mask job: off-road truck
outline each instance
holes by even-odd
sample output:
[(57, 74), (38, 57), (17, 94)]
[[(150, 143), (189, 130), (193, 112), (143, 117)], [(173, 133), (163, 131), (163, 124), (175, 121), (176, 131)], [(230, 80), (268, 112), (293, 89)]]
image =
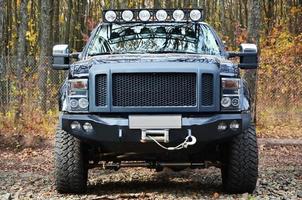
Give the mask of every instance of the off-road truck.
[(69, 70), (67, 79), (60, 89), (59, 106), (61, 113), (55, 143), (55, 185), (59, 193), (80, 193), (86, 191), (88, 169), (96, 167), (115, 170), (124, 167), (144, 167), (161, 171), (164, 167), (177, 171), (189, 168), (203, 168), (214, 166), (221, 169), (223, 189), (229, 193), (253, 192), (256, 186), (258, 171), (258, 159), (256, 135), (251, 110), (251, 99), (248, 85), (239, 73), (246, 69), (256, 69), (258, 65), (257, 47), (253, 44), (241, 44), (238, 52), (227, 52), (222, 41), (212, 27), (203, 21), (204, 14), (202, 9), (171, 9), (167, 10), (143, 9), (103, 10), (103, 21), (93, 31), (89, 40), (81, 53), (71, 53), (67, 45), (56, 45), (53, 49), (53, 68), (59, 70)]

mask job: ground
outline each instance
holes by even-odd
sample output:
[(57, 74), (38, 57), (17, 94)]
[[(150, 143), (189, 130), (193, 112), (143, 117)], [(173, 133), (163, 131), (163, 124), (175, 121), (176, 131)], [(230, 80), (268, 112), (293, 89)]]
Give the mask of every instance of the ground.
[(157, 173), (152, 170), (140, 168), (128, 169), (122, 169), (118, 171), (104, 171), (100, 169), (91, 170), (89, 174), (89, 182), (88, 193), (85, 195), (61, 195), (56, 192), (54, 188), (53, 163), (53, 154), (52, 143), (33, 148), (25, 148), (17, 150), (13, 150), (10, 148), (0, 147), (0, 199), (49, 199), (53, 200), (60, 199), (89, 199), (93, 200), (104, 199), (227, 199), (271, 199), (274, 197), (277, 199), (302, 199), (302, 144), (293, 145), (287, 144), (284, 146), (278, 144), (276, 146), (259, 144), (260, 156), (260, 170), (258, 187), (254, 194), (250, 195), (246, 194), (240, 195), (227, 195), (222, 192), (221, 184), (220, 171), (214, 168), (195, 170), (186, 170), (178, 173), (167, 170)]

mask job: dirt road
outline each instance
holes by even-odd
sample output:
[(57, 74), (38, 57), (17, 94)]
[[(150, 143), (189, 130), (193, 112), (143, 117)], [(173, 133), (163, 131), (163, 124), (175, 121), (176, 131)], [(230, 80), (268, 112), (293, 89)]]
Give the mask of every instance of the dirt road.
[(53, 166), (53, 155), (51, 146), (35, 149), (24, 149), (18, 152), (13, 152), (8, 149), (0, 149), (0, 199), (8, 200), (9, 199), (49, 199), (53, 200), (60, 199), (92, 199), (96, 200), (101, 199), (227, 199), (271, 199), (275, 197), (277, 199), (302, 199), (302, 145), (298, 146), (286, 146), (268, 147), (260, 146), (260, 164), (259, 185), (257, 191), (252, 195), (231, 195), (223, 194), (221, 187), (220, 171), (214, 168), (199, 170), (188, 170), (177, 173), (165, 170), (164, 172), (157, 173), (151, 170), (138, 168), (132, 169), (122, 169), (116, 172), (112, 171), (105, 171), (98, 169), (91, 170), (89, 177), (89, 187), (87, 195), (59, 195), (54, 189)]

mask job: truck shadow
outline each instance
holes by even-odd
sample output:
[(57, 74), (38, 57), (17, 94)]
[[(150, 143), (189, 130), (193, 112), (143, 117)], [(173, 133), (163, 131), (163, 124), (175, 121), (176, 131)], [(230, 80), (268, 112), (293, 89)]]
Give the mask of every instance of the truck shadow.
[[(146, 198), (138, 195), (149, 195), (151, 192), (153, 196), (155, 194), (170, 195), (181, 194), (182, 197), (188, 196), (192, 196), (192, 194), (203, 194), (212, 195), (216, 192), (221, 193), (222, 191), (222, 185), (220, 175), (216, 168), (209, 171), (203, 172), (203, 170), (185, 170), (178, 173), (174, 172), (154, 173), (148, 174), (145, 170), (140, 176), (133, 179), (129, 178), (127, 171), (126, 169), (123, 173), (125, 177), (116, 181), (114, 175), (110, 177), (112, 179), (102, 180), (102, 176), (89, 184), (88, 189), (88, 193), (90, 194), (106, 196), (107, 195), (123, 195), (122, 198)], [(120, 176), (119, 172), (113, 172)]]

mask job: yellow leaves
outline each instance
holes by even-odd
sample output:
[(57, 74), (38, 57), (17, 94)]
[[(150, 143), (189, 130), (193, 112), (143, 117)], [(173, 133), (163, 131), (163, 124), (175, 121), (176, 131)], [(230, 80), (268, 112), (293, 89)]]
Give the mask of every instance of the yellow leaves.
[(294, 15), (298, 14), (302, 12), (302, 8), (300, 7), (293, 6), (290, 10), (290, 12), (293, 16)]
[(65, 17), (62, 13), (59, 17), (59, 22), (60, 24), (64, 24), (65, 22)]
[(26, 37), (27, 41), (31, 44), (36, 42), (37, 38), (37, 33), (32, 33), (34, 32), (27, 31), (26, 33)]
[(26, 39), (29, 43), (30, 47), (30, 51), (32, 51), (33, 52), (37, 45), (38, 41), (38, 32), (36, 32), (35, 27), (35, 23), (33, 19), (30, 19), (28, 22), (28, 29), (26, 33)]
[(75, 30), (80, 31), (81, 30), (81, 26), (82, 25), (78, 24), (75, 26)]

